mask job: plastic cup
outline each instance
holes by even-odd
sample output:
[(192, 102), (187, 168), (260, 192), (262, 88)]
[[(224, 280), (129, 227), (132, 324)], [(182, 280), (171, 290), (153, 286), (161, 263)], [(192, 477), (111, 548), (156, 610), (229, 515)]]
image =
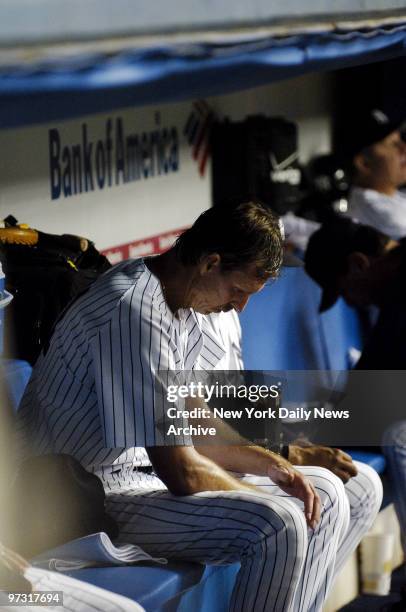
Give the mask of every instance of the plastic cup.
[(392, 560), (394, 544), (394, 535), (390, 533), (367, 534), (361, 542), (361, 567), (362, 591), (367, 594), (382, 595), (388, 595), (390, 591), (392, 567)]

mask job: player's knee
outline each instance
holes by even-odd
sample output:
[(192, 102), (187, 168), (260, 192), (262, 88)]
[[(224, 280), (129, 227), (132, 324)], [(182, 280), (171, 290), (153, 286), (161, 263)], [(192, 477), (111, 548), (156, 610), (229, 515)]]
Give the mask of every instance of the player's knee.
[(376, 471), (369, 465), (359, 462), (355, 462), (359, 474), (354, 478), (358, 482), (356, 499), (359, 500), (359, 504), (365, 507), (364, 501), (366, 497), (370, 501), (370, 505), (375, 509), (376, 514), (379, 510), (382, 502), (383, 494), (383, 487), (381, 479)]
[(289, 500), (283, 498), (279, 498), (276, 504), (270, 504), (268, 510), (268, 520), (272, 522), (274, 532), (268, 539), (268, 543), (271, 548), (275, 546), (274, 536), (282, 540), (287, 546), (292, 556), (298, 558), (304, 558), (307, 547), (307, 527), (303, 511), (295, 504)]
[(309, 475), (313, 483), (320, 498), (323, 510), (334, 509), (341, 513), (339, 514), (348, 513), (348, 505), (344, 485), (340, 479), (328, 469), (321, 467), (317, 467), (312, 469), (311, 473)]

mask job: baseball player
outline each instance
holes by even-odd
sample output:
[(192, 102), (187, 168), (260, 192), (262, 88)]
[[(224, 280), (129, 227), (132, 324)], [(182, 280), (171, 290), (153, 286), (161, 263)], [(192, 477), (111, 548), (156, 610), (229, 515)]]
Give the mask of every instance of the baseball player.
[[(203, 213), (168, 252), (153, 258), (122, 262), (102, 276), (69, 310), (57, 326), (47, 353), (39, 357), (19, 410), (24, 453), (64, 452), (72, 455), (102, 478), (107, 492), (107, 509), (119, 523), (121, 540), (138, 544), (151, 553), (174, 559), (216, 564), (241, 562), (230, 604), (231, 610), (320, 610), (337, 567), (351, 550), (347, 546), (350, 521), (349, 504), (342, 481), (327, 469), (307, 466), (295, 469), (284, 457), (255, 446), (194, 446), (188, 434), (172, 437), (165, 434), (168, 421), (167, 373), (181, 376), (199, 370), (213, 370), (227, 352), (204, 315), (216, 312), (243, 309), (251, 294), (261, 289), (269, 278), (277, 276), (282, 260), (282, 236), (277, 218), (258, 202), (250, 201), (229, 210), (214, 208)], [(234, 471), (266, 479), (267, 490), (233, 476)], [(381, 500), (375, 498), (368, 508), (368, 525), (377, 511)], [(188, 408), (191, 397), (177, 401), (178, 409)], [(349, 534), (355, 546), (361, 534), (353, 532)], [(359, 489), (364, 502), (372, 498)]]

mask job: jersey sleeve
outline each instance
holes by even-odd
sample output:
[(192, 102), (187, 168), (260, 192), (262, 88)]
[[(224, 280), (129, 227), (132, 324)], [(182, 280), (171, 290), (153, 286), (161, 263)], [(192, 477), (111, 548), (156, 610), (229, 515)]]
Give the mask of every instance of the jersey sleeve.
[(168, 417), (168, 409), (175, 407), (179, 410), (184, 410), (184, 399), (169, 400), (168, 391), (171, 384), (176, 384), (182, 373), (179, 350), (172, 338), (172, 329), (173, 317), (165, 314), (148, 294), (132, 289), (124, 295), (111, 319), (103, 327), (93, 341), (94, 361), (96, 390), (104, 439), (107, 448), (116, 448), (138, 446), (143, 447), (169, 445), (183, 445), (192, 443), (186, 435), (168, 435), (169, 426), (185, 427), (185, 421)]

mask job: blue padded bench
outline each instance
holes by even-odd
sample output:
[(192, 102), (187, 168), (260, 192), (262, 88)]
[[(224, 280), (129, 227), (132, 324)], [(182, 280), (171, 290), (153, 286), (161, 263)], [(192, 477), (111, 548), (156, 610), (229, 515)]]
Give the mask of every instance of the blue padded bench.
[(239, 569), (239, 563), (227, 566), (207, 566), (191, 563), (176, 563), (172, 562), (165, 566), (154, 566), (145, 564), (129, 567), (91, 568), (69, 572), (69, 575), (128, 597), (138, 602), (148, 612), (189, 612), (193, 610), (201, 612), (227, 612), (236, 575)]
[(318, 310), (321, 294), (319, 287), (306, 275), (303, 268), (283, 268), (279, 280), (270, 283), (260, 292), (252, 296), (240, 318), (242, 329), (242, 345), (245, 368), (249, 370), (347, 370), (352, 365), (349, 356), (349, 348), (361, 349), (361, 331), (357, 314), (340, 299), (330, 310), (320, 315)]
[(386, 466), (386, 460), (384, 456), (376, 452), (372, 452), (367, 450), (359, 449), (346, 449), (346, 453), (347, 451), (355, 461), (359, 461), (367, 464), (374, 468), (377, 473), (381, 475), (384, 473)]

